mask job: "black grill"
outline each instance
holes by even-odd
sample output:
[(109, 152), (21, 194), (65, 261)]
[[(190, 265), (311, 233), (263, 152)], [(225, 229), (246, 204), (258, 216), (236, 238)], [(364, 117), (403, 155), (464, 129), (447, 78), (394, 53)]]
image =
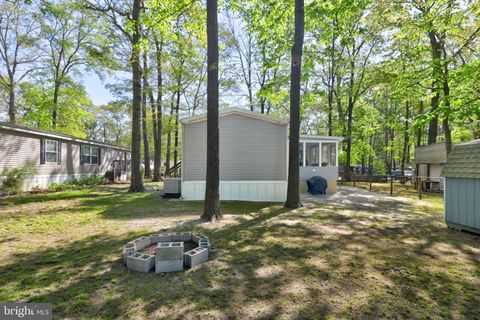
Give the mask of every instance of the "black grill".
[(313, 195), (321, 194), (325, 195), (326, 193), (327, 188), (328, 184), (327, 185), (327, 180), (319, 176), (315, 176), (313, 177), (312, 177), (307, 180), (308, 192)]

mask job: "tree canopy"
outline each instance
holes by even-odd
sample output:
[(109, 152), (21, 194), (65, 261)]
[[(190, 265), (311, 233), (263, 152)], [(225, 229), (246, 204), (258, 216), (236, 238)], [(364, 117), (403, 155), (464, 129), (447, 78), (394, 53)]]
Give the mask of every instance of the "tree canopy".
[[(134, 4), (134, 0), (34, 0), (30, 1), (6, 0), (0, 6), (0, 88), (4, 120), (30, 126), (127, 145), (145, 145), (136, 151), (142, 159), (152, 158), (156, 164), (153, 175), (158, 181), (161, 169), (175, 175), (181, 148), (179, 119), (207, 111), (207, 9), (204, 3), (188, 0), (173, 1), (145, 0)], [(367, 173), (385, 173), (409, 167), (415, 145), (445, 141), (449, 149), (453, 143), (480, 138), (480, 61), (479, 57), (480, 7), (478, 1), (429, 0), (330, 0), (305, 3), (305, 40), (302, 63), (300, 113), (300, 133), (344, 136), (339, 161), (349, 170), (352, 165)], [(219, 47), (219, 106), (248, 108), (253, 111), (288, 117), (290, 110), (290, 65), (294, 34), (294, 1), (226, 0), (219, 3), (218, 35)], [(95, 98), (85, 89), (84, 75), (88, 72), (110, 80), (106, 85), (115, 98), (108, 104), (94, 105)], [(130, 133), (139, 121), (135, 136)]]

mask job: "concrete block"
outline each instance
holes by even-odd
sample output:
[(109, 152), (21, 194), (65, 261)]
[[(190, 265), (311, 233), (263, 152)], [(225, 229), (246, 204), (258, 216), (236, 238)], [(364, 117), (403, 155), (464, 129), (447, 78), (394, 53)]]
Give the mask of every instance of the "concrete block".
[(184, 243), (182, 242), (160, 242), (157, 246), (156, 251), (156, 255), (155, 260), (157, 261), (168, 260), (172, 260), (183, 259), (184, 247)]
[(134, 243), (126, 243), (128, 244), (123, 247), (123, 254), (122, 252), (123, 262), (125, 266), (126, 264), (126, 258), (131, 255), (135, 253)]
[(183, 241), (186, 242), (191, 242), (192, 240), (192, 233), (190, 232), (184, 232), (182, 233), (183, 239)]
[(138, 251), (143, 249), (151, 245), (151, 241), (150, 237), (140, 237), (127, 244), (133, 243), (134, 245), (135, 251)]
[(192, 234), (189, 232), (176, 232), (178, 233), (173, 233), (170, 241), (172, 242), (176, 242), (180, 241), (183, 242), (187, 242), (192, 241)]
[(151, 242), (152, 244), (162, 242), (169, 242), (173, 241), (172, 238), (172, 234), (168, 233), (163, 233), (161, 234), (154, 234), (150, 235)]
[(172, 272), (183, 271), (184, 262), (182, 257), (181, 259), (167, 260), (156, 260), (155, 263), (155, 272), (157, 273), (168, 272)]
[(208, 237), (204, 235), (199, 233), (194, 233), (196, 234), (192, 234), (192, 241), (198, 244), (200, 240), (208, 240)]
[(153, 268), (155, 263), (153, 255), (138, 253), (138, 252), (131, 255), (126, 258), (127, 262), (127, 268), (134, 271), (147, 273)]
[(207, 251), (207, 256), (209, 256), (211, 247), (210, 244), (209, 240), (203, 240), (205, 239), (201, 240), (200, 241), (198, 244), (198, 248), (205, 248)]
[(189, 251), (184, 254), (185, 258), (185, 263), (187, 267), (191, 268), (202, 263), (206, 262), (208, 259), (208, 249), (204, 248), (199, 248), (199, 247)]

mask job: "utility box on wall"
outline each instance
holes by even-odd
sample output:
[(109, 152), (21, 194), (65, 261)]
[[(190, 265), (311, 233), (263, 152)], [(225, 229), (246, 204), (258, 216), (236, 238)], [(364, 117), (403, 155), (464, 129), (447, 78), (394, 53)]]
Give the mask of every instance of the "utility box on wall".
[(181, 192), (181, 179), (179, 178), (165, 178), (164, 184), (164, 188), (165, 194), (180, 194)]

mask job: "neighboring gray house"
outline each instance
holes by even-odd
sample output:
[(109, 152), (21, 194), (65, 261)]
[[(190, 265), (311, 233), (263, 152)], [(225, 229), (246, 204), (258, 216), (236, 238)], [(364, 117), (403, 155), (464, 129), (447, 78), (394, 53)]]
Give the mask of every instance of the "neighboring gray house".
[[(286, 197), (287, 185), (288, 155), (288, 122), (274, 117), (242, 109), (223, 109), (219, 114), (220, 146), (220, 199), (225, 200), (268, 201), (284, 201)], [(206, 162), (206, 114), (181, 120), (182, 126), (182, 157), (181, 190), (182, 198), (188, 200), (204, 200), (205, 190)], [(338, 142), (342, 138), (311, 136), (301, 136), (301, 180), (305, 180), (312, 176), (323, 176), (328, 180), (330, 193), (335, 191), (338, 174)]]
[(114, 165), (117, 174), (122, 181), (130, 178), (130, 149), (74, 137), (0, 122), (0, 173), (5, 168), (21, 167), (26, 162), (33, 162), (37, 170), (37, 176), (26, 181), (25, 189), (27, 190), (34, 186), (46, 187), (52, 183), (60, 183), (70, 179), (83, 177), (96, 173), (103, 176), (107, 171), (113, 171)]
[(415, 147), (413, 163), (415, 164), (415, 177), (420, 177), (422, 180), (423, 187), (425, 191), (431, 190), (434, 191), (440, 191), (444, 190), (444, 181), (441, 177), (441, 173), (444, 165), (447, 161), (447, 151), (445, 142), (442, 142), (433, 144)]
[(480, 233), (480, 140), (476, 140), (471, 142), (461, 144), (454, 146), (442, 171), (442, 175), (445, 179), (445, 221), (451, 227), (470, 231)]

